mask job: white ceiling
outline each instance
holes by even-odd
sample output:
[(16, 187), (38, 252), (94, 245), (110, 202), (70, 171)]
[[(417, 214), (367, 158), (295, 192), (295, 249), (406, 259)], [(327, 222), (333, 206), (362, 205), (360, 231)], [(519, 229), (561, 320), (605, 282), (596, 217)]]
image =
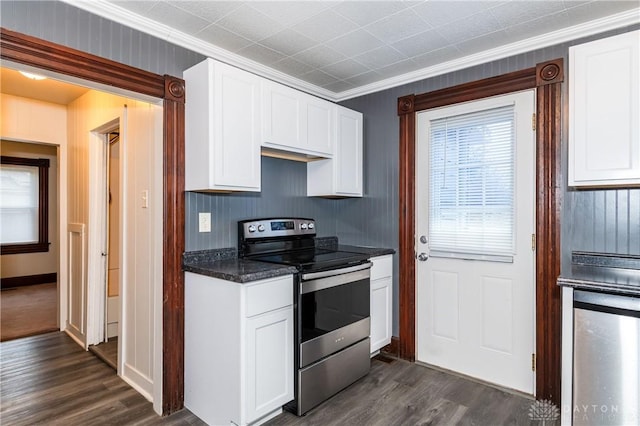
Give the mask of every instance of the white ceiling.
[(3, 67), (0, 70), (0, 93), (65, 105), (67, 105), (88, 91), (89, 88), (70, 84), (50, 78), (38, 81), (30, 79), (21, 74), (16, 70)]
[(74, 5), (207, 55), (248, 69), (257, 73), (333, 100), (343, 99), (474, 64), (474, 58), (481, 60), (495, 59), (498, 52), (504, 56), (572, 39), (567, 29), (575, 29), (573, 38), (589, 32), (589, 24), (598, 21), (598, 25), (590, 29), (591, 33), (640, 21), (639, 0), (612, 1), (608, 0), (583, 1), (571, 0), (445, 1), (441, 0), (419, 1), (145, 1), (101, 0), (97, 1), (65, 0)]

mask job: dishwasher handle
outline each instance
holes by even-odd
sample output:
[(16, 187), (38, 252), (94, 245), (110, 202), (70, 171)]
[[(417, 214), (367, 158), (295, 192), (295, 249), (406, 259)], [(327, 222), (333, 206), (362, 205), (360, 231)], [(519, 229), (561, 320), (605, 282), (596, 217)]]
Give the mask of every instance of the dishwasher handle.
[(628, 296), (594, 292), (590, 291), (574, 290), (574, 308), (578, 308), (583, 309), (636, 317), (640, 319), (640, 297)]

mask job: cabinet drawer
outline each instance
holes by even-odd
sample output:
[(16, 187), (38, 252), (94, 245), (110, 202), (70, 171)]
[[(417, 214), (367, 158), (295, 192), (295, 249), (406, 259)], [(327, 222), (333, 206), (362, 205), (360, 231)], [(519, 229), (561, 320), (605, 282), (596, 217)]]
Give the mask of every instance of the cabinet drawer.
[(246, 316), (249, 317), (291, 305), (293, 302), (293, 279), (291, 275), (284, 277), (260, 282), (246, 287)]
[(388, 277), (392, 276), (392, 255), (387, 255), (383, 256), (370, 258), (373, 263), (371, 270), (371, 275), (370, 277), (371, 281), (381, 278)]

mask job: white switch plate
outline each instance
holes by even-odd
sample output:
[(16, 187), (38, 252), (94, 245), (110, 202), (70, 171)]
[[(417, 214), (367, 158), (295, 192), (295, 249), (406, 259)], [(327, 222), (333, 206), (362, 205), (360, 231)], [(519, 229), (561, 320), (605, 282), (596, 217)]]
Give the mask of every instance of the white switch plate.
[(209, 212), (203, 212), (199, 213), (199, 232), (211, 232), (211, 213)]
[(142, 208), (148, 208), (149, 202), (148, 204), (149, 195), (149, 191), (147, 190), (143, 190), (141, 194), (142, 204)]

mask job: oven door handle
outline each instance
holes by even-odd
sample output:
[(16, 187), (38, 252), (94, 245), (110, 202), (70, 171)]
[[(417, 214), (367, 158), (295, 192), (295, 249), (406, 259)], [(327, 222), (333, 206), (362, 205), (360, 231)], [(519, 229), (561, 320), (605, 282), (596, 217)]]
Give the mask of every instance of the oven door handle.
[(368, 262), (358, 265), (349, 267), (318, 272), (305, 274), (302, 275), (302, 280), (310, 280), (323, 278), (341, 274), (358, 271), (371, 268), (373, 262)]
[(371, 261), (367, 263), (351, 267), (344, 268), (336, 270), (326, 271), (315, 273), (303, 274), (300, 286), (300, 294), (304, 294), (359, 281), (370, 278), (370, 273)]

